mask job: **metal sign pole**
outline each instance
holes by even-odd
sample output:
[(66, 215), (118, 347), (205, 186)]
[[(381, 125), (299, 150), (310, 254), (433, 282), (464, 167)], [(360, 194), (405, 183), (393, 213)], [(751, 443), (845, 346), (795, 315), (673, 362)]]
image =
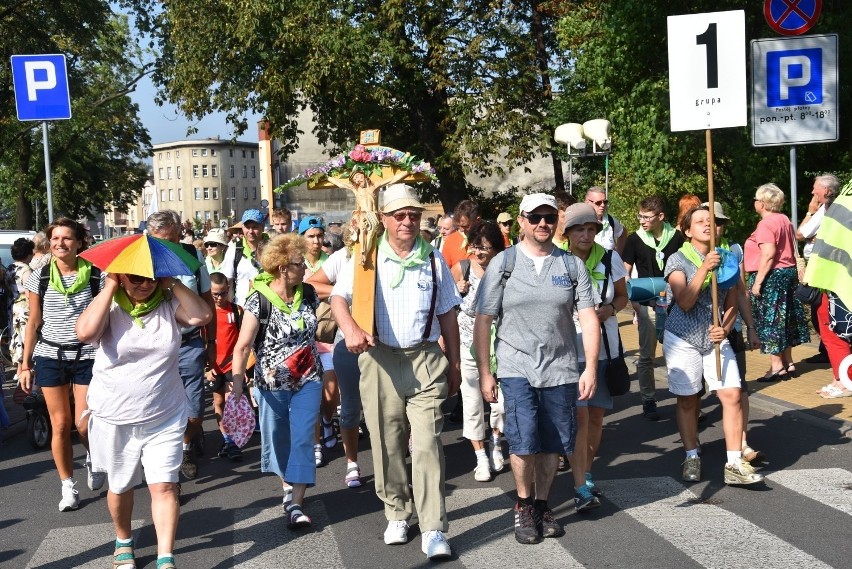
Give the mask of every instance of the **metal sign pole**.
[(797, 169), (796, 146), (791, 144), (790, 149), (790, 170), (791, 212), (791, 220), (794, 228), (798, 228), (797, 203)]
[(48, 132), (47, 122), (43, 120), (43, 140), (44, 154), (45, 176), (47, 195), (48, 219), (48, 224), (53, 223), (54, 218), (53, 207), (53, 201), (51, 181), (51, 175), (49, 151)]

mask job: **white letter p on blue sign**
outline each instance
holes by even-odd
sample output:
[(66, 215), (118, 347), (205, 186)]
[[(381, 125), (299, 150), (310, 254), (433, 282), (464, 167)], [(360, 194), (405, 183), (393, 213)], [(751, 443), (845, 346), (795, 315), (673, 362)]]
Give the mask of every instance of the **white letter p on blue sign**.
[(55, 88), (57, 84), (56, 77), (56, 68), (52, 61), (25, 61), (24, 65), (26, 76), (26, 82), (28, 101), (37, 101), (38, 90), (50, 90)]
[(36, 120), (41, 121), (71, 119), (71, 108), (65, 56), (61, 54), (45, 54), (43, 55), (13, 55), (11, 58), (15, 96), (18, 119), (22, 121)]

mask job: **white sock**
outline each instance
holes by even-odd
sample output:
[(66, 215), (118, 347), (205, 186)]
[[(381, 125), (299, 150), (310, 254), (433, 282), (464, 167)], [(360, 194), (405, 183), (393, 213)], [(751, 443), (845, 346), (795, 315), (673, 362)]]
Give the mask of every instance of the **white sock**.
[(686, 453), (686, 457), (689, 458), (697, 458), (698, 456), (698, 449), (696, 448), (697, 449), (687, 450)]
[(66, 487), (73, 487), (76, 483), (76, 481), (72, 478), (74, 477), (70, 477), (65, 479), (61, 480), (61, 484)]
[(477, 460), (478, 463), (487, 463), (488, 461), (486, 450), (483, 448), (484, 449), (475, 450), (475, 453)]
[(158, 561), (165, 558), (171, 558), (173, 557), (173, 553), (169, 552), (170, 553), (158, 554), (157, 559)]
[(733, 465), (742, 460), (742, 450), (729, 450), (726, 452), (727, 458), (727, 464)]
[(358, 468), (358, 463), (353, 461), (348, 461), (347, 464), (347, 468), (352, 467)]
[(182, 448), (185, 452), (186, 451), (191, 449), (191, 443), (183, 443)]
[(121, 539), (117, 538), (116, 541), (118, 544), (123, 546), (126, 545), (130, 545), (134, 542), (132, 538), (125, 539)]

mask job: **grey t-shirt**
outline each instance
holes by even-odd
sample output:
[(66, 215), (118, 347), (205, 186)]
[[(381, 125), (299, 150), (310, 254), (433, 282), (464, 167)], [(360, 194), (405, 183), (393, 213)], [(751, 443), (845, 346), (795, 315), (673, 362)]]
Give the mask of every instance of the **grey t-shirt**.
[[(503, 289), (501, 282), (505, 252), (501, 252), (490, 261), (477, 292), (477, 313), (499, 317), (495, 345), (499, 378), (524, 377), (535, 388), (549, 387), (578, 382), (579, 378), (572, 312), (575, 307), (575, 292), (563, 258), (567, 253), (556, 247), (544, 260), (541, 272), (537, 273), (533, 260), (526, 255), (522, 245), (515, 247), (517, 253), (514, 268)], [(572, 255), (567, 257), (567, 261), (576, 263), (577, 283), (577, 299), (576, 306), (578, 310), (594, 306), (594, 295), (590, 279), (584, 265)]]
[[(678, 306), (672, 295), (673, 306), (666, 319), (665, 330), (667, 334), (672, 333), (703, 352), (707, 352), (713, 348), (713, 344), (709, 338), (709, 328), (712, 324), (712, 304), (711, 287), (707, 286), (699, 295), (694, 305), (689, 311), (685, 311)], [(667, 281), (672, 272), (679, 271), (686, 275), (688, 285), (697, 273), (697, 267), (679, 251), (669, 257), (664, 270), (664, 276)], [(728, 291), (719, 289), (719, 301), (720, 311)], [(668, 290), (671, 296), (671, 287), (669, 285)], [(703, 261), (703, 256), (699, 255)]]

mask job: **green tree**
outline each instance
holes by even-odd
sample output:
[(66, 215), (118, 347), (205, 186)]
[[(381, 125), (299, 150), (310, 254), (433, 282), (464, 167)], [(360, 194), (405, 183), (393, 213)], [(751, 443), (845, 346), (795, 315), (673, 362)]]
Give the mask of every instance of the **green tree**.
[[(3, 36), (2, 59), (8, 62), (11, 54), (64, 53), (67, 58), (73, 119), (50, 123), (49, 136), (54, 208), (57, 215), (84, 217), (113, 205), (123, 210), (134, 203), (148, 174), (146, 166), (141, 162), (149, 153), (150, 140), (138, 117), (138, 108), (127, 96), (147, 70), (139, 63), (142, 54), (132, 40), (126, 17), (113, 15), (109, 2), (96, 0), (57, 2), (45, 0), (20, 0), (0, 10), (0, 32)], [(44, 202), (46, 190), (40, 122), (17, 122), (10, 66), (2, 65), (0, 72), (0, 200), (16, 209), (15, 227), (30, 228), (39, 224), (33, 218), (32, 200)]]
[(179, 105), (188, 116), (198, 118), (212, 111), (225, 111), (240, 132), (249, 126), (240, 118), (250, 111), (266, 116), (286, 155), (294, 150), (298, 141), (297, 112), (308, 107), (317, 119), (316, 136), (334, 152), (347, 147), (360, 129), (381, 128), (384, 144), (407, 150), (433, 163), (441, 184), (431, 192), (449, 209), (470, 193), (463, 176), (471, 172), (487, 174), (505, 167), (512, 168), (551, 152), (550, 133), (545, 114), (552, 98), (551, 70), (567, 65), (565, 54), (558, 51), (554, 29), (557, 14), (552, 3), (535, 0), (500, 2), (481, 0), (286, 0), (222, 0), (214, 4), (201, 0), (172, 0), (157, 11), (150, 0), (126, 0), (139, 11), (138, 27), (153, 37), (161, 54), (155, 75), (164, 99)]
[[(745, 9), (747, 40), (776, 36), (764, 21), (760, 2), (748, 5), (736, 0), (658, 0), (600, 0), (580, 2), (559, 21), (558, 32), (562, 47), (572, 53), (572, 72), (566, 82), (562, 97), (553, 103), (551, 116), (558, 123), (605, 116), (614, 124), (614, 150), (611, 166), (611, 207), (631, 228), (635, 228), (636, 203), (643, 197), (657, 193), (667, 198), (674, 214), (679, 196), (689, 192), (707, 197), (705, 140), (703, 131), (671, 133), (670, 128), (666, 18), (671, 15)], [(716, 198), (735, 213), (734, 231), (739, 238), (753, 227), (757, 219), (751, 214), (753, 192), (758, 185), (771, 181), (789, 189), (789, 147), (752, 148), (749, 127), (712, 130)], [(841, 130), (840, 142), (798, 146), (798, 180), (800, 209), (809, 201), (812, 176), (825, 171), (847, 174), (852, 170), (849, 130)], [(822, 18), (809, 33), (839, 33), (840, 78), (850, 75), (852, 35), (847, 24), (852, 13), (849, 3), (838, 0), (824, 0)], [(581, 164), (585, 188), (599, 181), (604, 169), (596, 161)], [(840, 90), (840, 112), (850, 108), (852, 92)], [(750, 46), (746, 50), (750, 67)]]

